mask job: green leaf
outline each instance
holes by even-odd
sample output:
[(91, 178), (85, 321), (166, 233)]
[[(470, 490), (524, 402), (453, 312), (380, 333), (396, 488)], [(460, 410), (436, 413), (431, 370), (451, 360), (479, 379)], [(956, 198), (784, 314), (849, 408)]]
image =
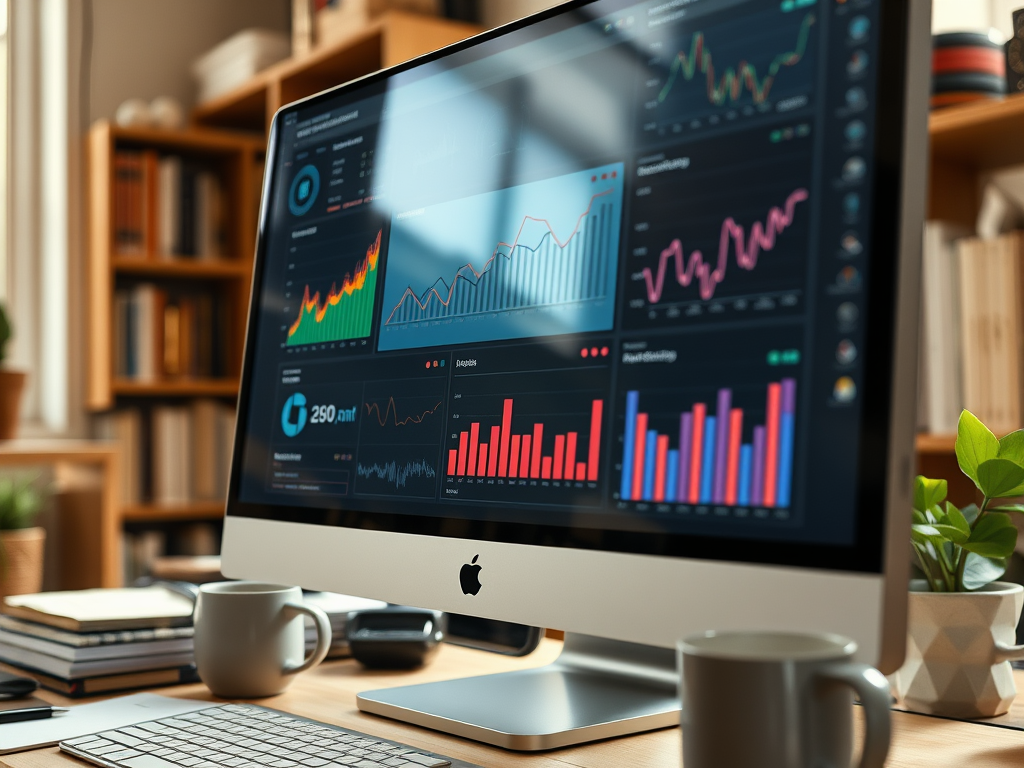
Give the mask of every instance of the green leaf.
[[(946, 541), (945, 537), (934, 525), (920, 525), (916, 524), (912, 526), (911, 536), (913, 542), (926, 545), (930, 544), (940, 548)], [(936, 552), (935, 557), (939, 557)]]
[(997, 558), (1007, 558), (1013, 553), (1017, 538), (1017, 530), (1007, 515), (999, 513), (987, 513), (978, 521), (967, 542), (962, 545), (964, 549), (984, 557)]
[[(1018, 504), (1014, 504), (1010, 505), (1006, 505), (997, 507), (989, 508), (989, 511), (994, 512), (1002, 512), (1024, 514), (1024, 505)], [(916, 518), (914, 522), (917, 522)]]
[(1024, 429), (1017, 430), (1005, 436), (998, 441), (999, 445), (997, 457), (1002, 458), (1012, 461), (1020, 466), (1024, 466)]
[(970, 532), (970, 524), (960, 510), (953, 504), (947, 501), (946, 504), (946, 515), (947, 523), (957, 528), (965, 534), (969, 536)]
[(979, 488), (989, 498), (1001, 498), (1009, 495), (1024, 482), (1024, 468), (1006, 459), (997, 458), (984, 461), (978, 465), (976, 481)]
[(969, 540), (969, 532), (965, 533), (957, 527), (952, 525), (938, 523), (933, 526), (936, 531), (946, 539), (958, 545), (962, 545)]
[(978, 480), (977, 472), (979, 465), (986, 461), (997, 458), (999, 450), (999, 443), (992, 432), (979, 420), (970, 411), (964, 410), (961, 414), (958, 424), (955, 452), (961, 470), (977, 484)]
[(912, 509), (912, 524), (927, 524), (931, 521), (928, 520), (923, 512), (917, 509)]
[(983, 557), (972, 552), (968, 552), (963, 575), (963, 588), (967, 591), (974, 591), (1000, 578), (1006, 571), (1007, 563), (1006, 559)]
[(914, 499), (914, 508), (923, 511), (929, 510), (933, 506), (940, 504), (945, 500), (948, 490), (947, 481), (930, 479), (920, 475), (915, 478)]
[(961, 511), (969, 525), (973, 525), (978, 516), (980, 511), (977, 505), (972, 503), (962, 508)]

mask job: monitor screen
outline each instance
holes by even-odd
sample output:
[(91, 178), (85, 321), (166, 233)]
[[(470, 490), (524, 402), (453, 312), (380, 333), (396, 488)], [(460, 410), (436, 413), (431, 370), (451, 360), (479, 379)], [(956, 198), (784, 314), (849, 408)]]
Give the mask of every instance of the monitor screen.
[(538, 19), (287, 107), (276, 117), (268, 158), (229, 515), (518, 543), (879, 571), (891, 364), (900, 111), (879, 109), (901, 85), (886, 82), (882, 0), (603, 0), (568, 5)]

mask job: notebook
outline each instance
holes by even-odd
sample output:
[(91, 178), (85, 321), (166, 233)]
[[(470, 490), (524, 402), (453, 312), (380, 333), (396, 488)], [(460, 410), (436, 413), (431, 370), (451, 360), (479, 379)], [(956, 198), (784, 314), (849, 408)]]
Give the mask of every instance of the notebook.
[(159, 586), (140, 588), (114, 589), (95, 589), (10, 596), (3, 600), (3, 612), (11, 616), (77, 632), (94, 632), (190, 625), (193, 608), (192, 600)]

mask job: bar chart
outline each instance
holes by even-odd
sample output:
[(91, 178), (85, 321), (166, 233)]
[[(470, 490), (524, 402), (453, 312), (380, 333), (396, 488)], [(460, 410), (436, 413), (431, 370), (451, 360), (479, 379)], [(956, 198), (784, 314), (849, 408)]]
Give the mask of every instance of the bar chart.
[(791, 377), (768, 383), (765, 395), (763, 423), (745, 423), (745, 409), (734, 406), (732, 388), (719, 388), (714, 403), (696, 402), (688, 410), (679, 413), (677, 427), (671, 434), (651, 428), (649, 414), (641, 408), (641, 391), (627, 391), (619, 498), (624, 501), (749, 506), (785, 509), (791, 505), (796, 395), (796, 380)]
[(512, 427), (514, 398), (505, 398), (503, 404), (500, 425), (481, 426), (481, 422), (472, 421), (468, 431), (461, 431), (458, 436), (458, 447), (448, 450), (447, 473), (448, 477), (474, 477), (579, 481), (597, 482), (599, 470), (601, 428), (604, 406), (604, 400), (593, 400), (591, 404), (589, 429), (581, 434), (586, 435), (585, 442), (580, 439), (580, 432), (572, 431), (553, 435), (551, 452), (545, 455), (545, 423), (535, 422), (529, 432), (514, 435)]
[(447, 428), (439, 465), (443, 497), (476, 502), (587, 506), (600, 506), (606, 490), (607, 444), (611, 414), (608, 400), (610, 388), (608, 358), (591, 359), (577, 355), (568, 359), (555, 347), (533, 352), (528, 370), (507, 351), (473, 352), (474, 367), (454, 375), (448, 396)]

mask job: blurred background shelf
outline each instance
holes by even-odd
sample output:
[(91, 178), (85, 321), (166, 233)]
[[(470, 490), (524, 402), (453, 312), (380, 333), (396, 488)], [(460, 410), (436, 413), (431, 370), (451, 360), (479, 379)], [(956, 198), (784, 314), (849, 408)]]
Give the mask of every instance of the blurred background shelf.
[(224, 512), (224, 503), (220, 501), (196, 501), (183, 504), (172, 505), (168, 504), (151, 504), (129, 505), (125, 506), (122, 511), (122, 519), (127, 522), (191, 520), (211, 520), (221, 518)]
[(353, 79), (400, 63), (479, 33), (483, 28), (472, 24), (392, 10), (348, 35), (325, 43), (305, 54), (289, 58), (260, 72), (250, 81), (231, 92), (198, 106), (192, 113), (192, 120), (197, 126), (224, 128), (264, 134), (275, 112), (283, 105)]
[(123, 379), (115, 379), (112, 383), (112, 391), (116, 396), (147, 397), (233, 397), (238, 393), (238, 379), (186, 379), (146, 382)]

